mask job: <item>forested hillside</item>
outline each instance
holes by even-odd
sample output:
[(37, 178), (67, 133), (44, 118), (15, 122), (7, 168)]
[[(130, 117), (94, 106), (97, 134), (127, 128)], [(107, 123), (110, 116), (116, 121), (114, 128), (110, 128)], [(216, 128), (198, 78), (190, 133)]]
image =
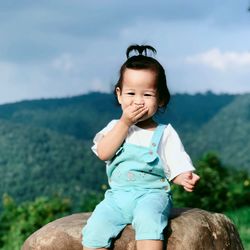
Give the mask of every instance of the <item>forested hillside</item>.
[(101, 185), (106, 182), (104, 166), (100, 166), (101, 164), (91, 152), (88, 144), (67, 135), (58, 134), (47, 129), (40, 128), (36, 128), (26, 125), (15, 124), (1, 120), (0, 123), (0, 172), (1, 179), (0, 186), (0, 194), (2, 198), (3, 193), (7, 193), (13, 197), (17, 202), (29, 200), (33, 199), (38, 196), (43, 196), (60, 195), (69, 197), (76, 202), (85, 192), (92, 190), (101, 191)]
[[(87, 140), (92, 139), (93, 135), (109, 121), (120, 116), (120, 109), (116, 102), (115, 98), (112, 94), (96, 93), (90, 93), (90, 94), (68, 98), (54, 99), (45, 99), (29, 101), (25, 101), (11, 104), (0, 105), (0, 119), (2, 119), (21, 124), (27, 124), (31, 126), (47, 128), (60, 133), (71, 135), (80, 140)], [(217, 114), (220, 110), (234, 100), (235, 95), (218, 95), (208, 92), (209, 93), (192, 95), (184, 94), (176, 94), (172, 96), (169, 104), (165, 113), (157, 115), (157, 119), (163, 122), (171, 122), (179, 131), (186, 132), (195, 131)]]
[[(67, 98), (26, 101), (10, 104), (0, 105), (0, 173), (2, 181), (0, 183), (0, 196), (6, 191), (18, 201), (28, 200), (41, 195), (60, 194), (68, 196), (74, 200), (88, 190), (100, 190), (106, 182), (104, 164), (95, 157), (90, 149), (91, 141), (95, 133), (111, 119), (119, 117), (121, 108), (115, 103), (115, 99), (111, 94), (91, 93), (85, 95)], [(248, 146), (249, 136), (249, 110), (250, 96), (218, 95), (211, 93), (193, 95), (181, 94), (173, 95), (170, 103), (165, 113), (157, 115), (157, 119), (162, 122), (171, 122), (180, 134), (187, 150), (195, 160), (204, 152), (212, 150), (218, 151), (224, 162), (249, 169), (250, 158)]]
[(221, 159), (229, 165), (250, 170), (250, 94), (238, 96), (233, 102), (223, 108), (194, 135), (191, 135), (187, 143), (191, 153), (197, 158), (201, 156), (204, 152), (211, 151), (217, 152), (221, 157)]
[(69, 98), (36, 100), (32, 101), (25, 101), (12, 104), (0, 105), (0, 119), (8, 120), (14, 123), (24, 124), (29, 126), (46, 128), (63, 134), (67, 134), (81, 140), (88, 140), (92, 138), (95, 131), (101, 128), (103, 124), (112, 118), (119, 110), (118, 106), (114, 105), (115, 101), (114, 97), (108, 94), (92, 93), (91, 94), (73, 97)]

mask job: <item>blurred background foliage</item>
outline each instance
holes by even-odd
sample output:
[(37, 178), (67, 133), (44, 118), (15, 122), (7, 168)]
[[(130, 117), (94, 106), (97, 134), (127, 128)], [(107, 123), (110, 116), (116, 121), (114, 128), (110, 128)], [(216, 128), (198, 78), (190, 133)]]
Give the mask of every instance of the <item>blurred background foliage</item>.
[(175, 206), (182, 207), (198, 207), (207, 210), (217, 212), (221, 212), (229, 210), (238, 209), (239, 207), (248, 206), (250, 203), (250, 177), (248, 173), (244, 170), (238, 170), (230, 168), (226, 168), (226, 166), (223, 166), (219, 158), (216, 154), (212, 153), (208, 153), (202, 157), (196, 164), (197, 173), (201, 176), (199, 183), (195, 191), (191, 193), (184, 192), (182, 187), (173, 184), (172, 190), (173, 190)]

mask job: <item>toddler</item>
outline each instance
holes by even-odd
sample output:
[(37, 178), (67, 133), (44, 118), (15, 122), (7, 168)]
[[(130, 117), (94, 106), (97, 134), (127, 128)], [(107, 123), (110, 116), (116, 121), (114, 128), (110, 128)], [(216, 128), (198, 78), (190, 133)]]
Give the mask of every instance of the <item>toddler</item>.
[[(172, 200), (169, 181), (183, 186), (186, 191), (192, 192), (200, 177), (192, 172), (195, 170), (188, 155), (185, 151), (178, 134), (170, 124), (158, 124), (153, 117), (160, 110), (165, 110), (170, 98), (164, 68), (154, 57), (148, 56), (148, 52), (156, 53), (155, 49), (151, 46), (130, 45), (126, 51), (127, 59), (120, 69), (120, 76), (114, 91), (122, 110), (122, 114), (119, 120), (113, 120), (95, 136), (92, 149), (101, 160), (106, 161), (106, 171), (110, 188), (106, 191), (104, 200), (96, 207), (83, 230), (83, 242), (84, 250), (91, 249), (106, 249), (110, 247), (112, 241), (123, 229), (128, 224), (132, 224), (136, 234), (137, 250), (163, 250), (163, 230), (167, 226), (170, 210), (172, 206)], [(135, 50), (135, 55), (129, 56)]]

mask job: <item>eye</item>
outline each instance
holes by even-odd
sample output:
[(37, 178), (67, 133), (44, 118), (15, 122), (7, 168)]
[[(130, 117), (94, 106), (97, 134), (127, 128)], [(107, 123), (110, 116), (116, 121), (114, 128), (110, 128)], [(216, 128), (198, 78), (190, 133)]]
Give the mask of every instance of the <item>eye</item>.
[(127, 92), (127, 95), (133, 96), (135, 94), (132, 92)]
[(154, 93), (149, 93), (151, 92), (147, 93), (144, 93), (144, 96), (150, 98), (152, 98), (156, 96), (156, 94)]

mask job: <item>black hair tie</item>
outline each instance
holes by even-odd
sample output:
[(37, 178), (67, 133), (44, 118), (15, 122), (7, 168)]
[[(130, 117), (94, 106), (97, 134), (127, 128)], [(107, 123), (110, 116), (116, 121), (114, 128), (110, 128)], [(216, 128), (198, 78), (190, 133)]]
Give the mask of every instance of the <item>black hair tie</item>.
[(145, 57), (146, 55), (147, 57), (147, 50), (151, 51), (151, 53), (152, 51), (154, 55), (155, 54), (157, 53), (156, 48), (155, 50), (152, 46), (146, 45), (132, 45), (128, 47), (126, 53), (127, 58), (129, 58), (129, 54), (133, 51), (138, 52), (139, 55), (142, 56), (143, 56), (143, 52)]

